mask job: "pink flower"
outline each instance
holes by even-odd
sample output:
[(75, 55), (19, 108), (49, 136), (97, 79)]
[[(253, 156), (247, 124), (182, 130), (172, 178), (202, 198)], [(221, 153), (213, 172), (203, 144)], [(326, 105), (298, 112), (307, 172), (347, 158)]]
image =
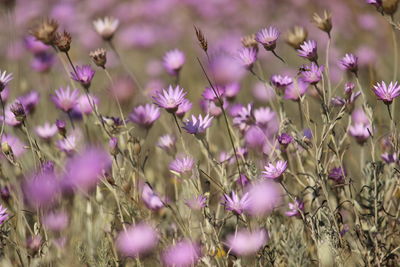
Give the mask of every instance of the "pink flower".
[(250, 185), (247, 191), (249, 195), (249, 201), (246, 210), (250, 215), (257, 216), (262, 216), (266, 214), (270, 213), (280, 204), (281, 200), (281, 189), (277, 184), (272, 182), (268, 180), (262, 180)]
[(236, 233), (232, 234), (227, 237), (226, 243), (232, 253), (239, 256), (248, 256), (254, 254), (265, 245), (269, 238), (266, 230), (262, 229), (254, 230), (251, 232), (246, 229), (241, 229)]
[(153, 190), (149, 184), (145, 183), (143, 186), (141, 196), (143, 201), (147, 208), (152, 209), (150, 210), (156, 211), (164, 207), (164, 203), (163, 202), (160, 198)]
[(287, 163), (286, 161), (278, 160), (275, 164), (275, 165), (271, 163), (267, 163), (269, 164), (265, 166), (264, 165), (265, 171), (262, 171), (263, 177), (270, 179), (276, 179), (280, 178), (287, 168)]
[(55, 90), (55, 95), (51, 96), (52, 101), (55, 103), (56, 107), (64, 111), (64, 112), (68, 112), (72, 110), (78, 103), (79, 97), (79, 93), (78, 89), (74, 89), (72, 92), (69, 86), (68, 85), (65, 89), (61, 88), (57, 90)]
[(185, 62), (185, 57), (184, 53), (177, 49), (173, 49), (175, 50), (168, 51), (163, 58), (164, 66), (169, 74), (174, 75), (178, 75), (178, 74)]
[(180, 104), (184, 101), (186, 93), (183, 89), (178, 86), (177, 85), (174, 89), (171, 85), (167, 88), (169, 89), (164, 89), (160, 92), (155, 93), (157, 94), (153, 98), (156, 104), (160, 107), (171, 113), (175, 113), (177, 110)]
[(171, 246), (165, 250), (162, 254), (162, 259), (164, 264), (169, 267), (187, 267), (195, 265), (201, 255), (201, 250), (199, 245), (189, 240), (183, 240), (176, 244)]
[(38, 136), (46, 140), (47, 140), (54, 136), (58, 131), (58, 129), (56, 125), (55, 124), (51, 124), (47, 122), (42, 126), (37, 126), (35, 129), (36, 132)]
[(151, 226), (147, 224), (142, 222), (134, 226), (131, 226), (126, 229), (126, 231), (121, 231), (118, 236), (116, 242), (116, 246), (118, 250), (122, 255), (130, 257), (137, 257), (148, 253), (157, 246), (158, 240), (158, 235), (155, 229)]
[(231, 211), (236, 214), (239, 215), (243, 213), (249, 206), (250, 201), (250, 197), (249, 193), (245, 193), (241, 198), (234, 192), (232, 192), (230, 197), (228, 194), (224, 194), (224, 202), (222, 203), (225, 207), (225, 209)]
[(392, 82), (387, 86), (385, 82), (383, 80), (381, 83), (378, 83), (374, 86), (373, 90), (379, 100), (381, 100), (386, 104), (388, 105), (392, 103), (394, 99), (400, 95), (400, 85), (397, 84), (397, 82)]

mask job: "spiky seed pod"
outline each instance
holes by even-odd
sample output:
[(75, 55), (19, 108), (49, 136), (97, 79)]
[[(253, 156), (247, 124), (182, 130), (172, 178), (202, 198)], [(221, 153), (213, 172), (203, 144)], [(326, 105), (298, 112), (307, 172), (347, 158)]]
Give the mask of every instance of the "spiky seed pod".
[(106, 50), (102, 48), (99, 48), (94, 51), (90, 52), (89, 55), (93, 61), (98, 67), (105, 68), (105, 65), (107, 61), (106, 53), (107, 54)]
[(319, 14), (315, 13), (313, 14), (313, 18), (314, 22), (319, 29), (325, 32), (330, 36), (330, 33), (332, 28), (332, 24), (331, 13), (325, 10), (322, 18)]
[(70, 34), (66, 31), (62, 32), (64, 33), (57, 33), (55, 34), (54, 45), (62, 52), (67, 52), (70, 50), (70, 46), (72, 39)]
[(306, 40), (308, 36), (308, 32), (307, 31), (304, 27), (300, 26), (294, 26), (292, 29), (287, 32), (285, 40), (287, 44), (288, 44), (294, 48), (297, 49), (299, 49), (301, 44)]
[(203, 33), (200, 29), (195, 26), (194, 26), (196, 34), (198, 40), (200, 45), (204, 51), (205, 52), (207, 52), (208, 48), (208, 43)]
[(58, 22), (52, 19), (46, 18), (48, 19), (45, 19), (38, 25), (33, 29), (31, 30), (31, 34), (38, 40), (42, 42), (47, 45), (54, 45), (54, 41), (57, 29), (58, 29)]

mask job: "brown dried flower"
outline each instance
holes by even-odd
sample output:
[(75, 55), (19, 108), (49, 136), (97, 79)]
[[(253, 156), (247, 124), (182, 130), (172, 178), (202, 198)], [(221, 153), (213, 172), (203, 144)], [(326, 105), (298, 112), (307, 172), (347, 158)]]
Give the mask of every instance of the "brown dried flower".
[(299, 49), (301, 44), (307, 39), (308, 33), (306, 29), (304, 27), (300, 26), (294, 26), (293, 28), (286, 33), (286, 42), (291, 46), (296, 49)]
[(102, 48), (99, 48), (94, 51), (90, 52), (89, 55), (93, 61), (98, 67), (105, 68), (105, 65), (107, 61), (106, 52), (106, 50)]
[(194, 26), (196, 34), (198, 40), (200, 45), (204, 51), (205, 52), (207, 52), (208, 48), (208, 43), (203, 33), (200, 29), (195, 26)]
[(398, 7), (399, 0), (382, 0), (382, 8), (384, 13), (388, 15), (392, 15), (397, 11)]
[(62, 52), (68, 52), (70, 49), (70, 45), (72, 40), (71, 36), (68, 32), (64, 31), (63, 33), (56, 33), (54, 41), (55, 46)]
[(313, 19), (318, 28), (326, 32), (330, 37), (330, 32), (332, 28), (332, 26), (331, 13), (330, 13), (325, 10), (322, 18), (321, 16), (320, 18), (319, 14), (315, 13), (313, 15)]
[(48, 19), (43, 20), (40, 24), (36, 26), (36, 28), (31, 30), (31, 34), (37, 39), (47, 45), (53, 45), (57, 29), (58, 29), (58, 24), (55, 20), (47, 18)]
[(257, 50), (258, 52), (258, 43), (255, 39), (255, 34), (251, 34), (253, 35), (248, 35), (241, 38), (241, 42), (243, 46), (249, 48), (253, 48)]

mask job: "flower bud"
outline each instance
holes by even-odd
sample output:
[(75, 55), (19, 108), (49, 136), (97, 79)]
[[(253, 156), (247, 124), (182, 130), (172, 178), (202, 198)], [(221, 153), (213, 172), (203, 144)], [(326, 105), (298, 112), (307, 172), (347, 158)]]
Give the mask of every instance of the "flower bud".
[(94, 63), (99, 67), (103, 68), (104, 69), (107, 61), (106, 52), (106, 50), (102, 48), (100, 48), (96, 50), (89, 53), (89, 55)]

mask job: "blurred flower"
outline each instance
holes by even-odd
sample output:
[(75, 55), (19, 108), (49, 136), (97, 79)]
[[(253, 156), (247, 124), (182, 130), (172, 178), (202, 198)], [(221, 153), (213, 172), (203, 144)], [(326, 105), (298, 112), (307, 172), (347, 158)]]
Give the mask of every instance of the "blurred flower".
[[(21, 142), (19, 138), (15, 136), (8, 134), (3, 134), (1, 138), (1, 143), (2, 145), (5, 144), (11, 148), (13, 156), (17, 158), (23, 155), (26, 151), (25, 144)], [(0, 153), (0, 158), (4, 156), (2, 155), (4, 154)]]
[(74, 156), (67, 161), (65, 169), (66, 169), (66, 174), (63, 180), (63, 185), (64, 189), (71, 190), (78, 189), (79, 191), (88, 192), (92, 190), (100, 180), (103, 173), (105, 171), (111, 166), (111, 157), (104, 149), (96, 147), (88, 147), (82, 152)]
[(330, 32), (332, 28), (332, 17), (330, 13), (325, 10), (324, 12), (324, 16), (322, 17), (321, 17), (316, 13), (313, 14), (313, 19), (315, 23), (320, 30), (325, 31), (330, 37)]
[(58, 129), (56, 125), (55, 124), (51, 124), (47, 122), (42, 126), (37, 126), (35, 129), (35, 131), (39, 137), (40, 137), (47, 140), (54, 136), (58, 131)]
[(111, 17), (103, 17), (105, 18), (100, 18), (92, 22), (96, 31), (103, 39), (107, 41), (111, 40), (115, 33), (119, 25), (119, 20)]
[(343, 182), (345, 178), (346, 172), (342, 167), (334, 167), (329, 171), (328, 178), (333, 180), (338, 183), (342, 183)]
[(169, 267), (187, 267), (195, 265), (201, 255), (201, 250), (199, 245), (189, 240), (183, 240), (174, 245), (167, 248), (162, 254), (162, 259), (164, 264)]
[(31, 68), (36, 71), (39, 72), (44, 73), (50, 70), (53, 65), (54, 65), (55, 61), (54, 55), (51, 53), (47, 52), (43, 52), (41, 53), (35, 54), (31, 62)]
[(373, 5), (378, 8), (379, 7), (383, 6), (382, 5), (382, 0), (366, 0), (366, 3)]
[(48, 213), (42, 218), (42, 222), (44, 226), (48, 229), (52, 231), (59, 232), (66, 228), (68, 225), (68, 221), (69, 221), (67, 212), (60, 211), (58, 212), (52, 212)]
[(304, 27), (298, 26), (294, 26), (291, 30), (287, 32), (286, 37), (286, 42), (291, 46), (296, 49), (299, 49), (301, 44), (306, 40), (308, 35), (307, 31)]
[(77, 103), (73, 108), (73, 110), (82, 115), (88, 115), (92, 113), (93, 112), (93, 108), (97, 106), (99, 102), (99, 99), (95, 96), (91, 94), (84, 95), (80, 95), (80, 96), (78, 99)]
[(176, 148), (175, 143), (176, 145), (176, 137), (170, 134), (167, 134), (160, 137), (157, 143), (157, 146), (164, 150), (168, 153), (172, 155), (174, 155), (176, 152)]
[(151, 128), (155, 121), (159, 118), (160, 114), (160, 109), (156, 106), (152, 104), (144, 104), (146, 105), (141, 105), (134, 108), (133, 110), (129, 115), (129, 119), (133, 122), (146, 129), (147, 129)]
[(105, 49), (101, 48), (99, 48), (94, 51), (90, 52), (89, 55), (92, 60), (96, 65), (97, 66), (102, 68), (105, 69), (105, 65), (107, 61), (107, 53)]
[(45, 173), (41, 172), (28, 179), (23, 182), (22, 186), (22, 190), (24, 194), (24, 198), (28, 205), (34, 208), (44, 207), (48, 207), (53, 205), (58, 195), (60, 189), (57, 177), (52, 173)]
[(202, 94), (202, 97), (206, 100), (217, 102), (219, 96), (220, 97), (224, 97), (225, 93), (225, 86), (217, 86), (213, 88), (211, 87), (206, 87)]
[(217, 53), (210, 56), (209, 65), (210, 74), (213, 79), (216, 86), (222, 86), (236, 82), (239, 82), (245, 73), (245, 71), (242, 66), (240, 60), (233, 56), (227, 53), (222, 51), (222, 52)]
[(31, 35), (29, 35), (24, 38), (24, 42), (25, 46), (28, 50), (34, 54), (40, 54), (49, 50), (50, 46), (46, 45), (42, 42), (38, 40), (33, 36)]
[(0, 203), (0, 225), (2, 225), (9, 217), (8, 213), (7, 212), (7, 208), (4, 208)]
[(247, 256), (255, 254), (260, 249), (265, 245), (269, 238), (266, 230), (262, 229), (258, 229), (251, 232), (246, 229), (240, 229), (235, 233), (228, 236), (226, 240), (226, 243), (232, 253), (238, 256)]
[(55, 35), (59, 25), (58, 25), (57, 21), (48, 18), (44, 20), (31, 31), (31, 33), (36, 39), (41, 41), (42, 42), (47, 45), (53, 45)]
[(267, 164), (269, 165), (264, 166), (265, 171), (262, 171), (263, 177), (270, 179), (277, 179), (281, 178), (283, 174), (287, 168), (287, 163), (286, 161), (278, 160), (275, 164), (269, 163)]
[(306, 81), (302, 78), (300, 77), (292, 83), (286, 87), (285, 91), (284, 96), (285, 99), (289, 99), (295, 101), (299, 101), (301, 96), (305, 95), (310, 84), (310, 83)]
[(1, 187), (0, 190), (0, 195), (1, 199), (2, 199), (7, 202), (10, 199), (11, 195), (10, 191), (8, 186), (3, 186), (5, 187)]
[(288, 76), (276, 75), (272, 75), (270, 80), (272, 85), (278, 89), (283, 89), (287, 86), (293, 83), (293, 79), (292, 78)]
[(68, 155), (72, 155), (76, 150), (79, 142), (80, 142), (82, 137), (80, 132), (76, 131), (74, 131), (71, 133), (63, 139), (59, 140), (58, 140), (56, 144), (59, 149), (64, 152)]
[(61, 88), (55, 90), (55, 95), (51, 96), (52, 101), (55, 103), (56, 107), (67, 113), (71, 111), (78, 103), (79, 97), (79, 93), (78, 89), (74, 89), (72, 92), (69, 86), (68, 85), (65, 89)]
[(76, 81), (80, 83), (86, 89), (88, 89), (90, 86), (95, 73), (95, 70), (89, 65), (85, 65), (81, 66), (77, 66), (75, 67), (75, 71), (71, 72), (71, 78)]
[(303, 57), (308, 59), (313, 62), (316, 62), (318, 58), (317, 49), (317, 45), (316, 41), (312, 40), (308, 40), (310, 41), (305, 41), (304, 43), (300, 45), (300, 49), (297, 50), (299, 54), (300, 57)]
[(235, 82), (236, 83), (231, 83), (224, 86), (224, 95), (229, 101), (234, 100), (237, 95), (239, 92), (241, 88), (239, 83)]
[(301, 72), (301, 76), (303, 81), (309, 83), (313, 85), (317, 84), (322, 78), (324, 69), (324, 67), (323, 65), (319, 66), (315, 63), (313, 61), (311, 64), (303, 67), (303, 71)]
[(362, 108), (358, 108), (353, 111), (351, 116), (352, 122), (356, 124), (359, 123), (367, 125), (370, 124), (369, 120), (367, 116)]
[(396, 83), (398, 82), (392, 82), (387, 86), (385, 82), (383, 81), (381, 83), (377, 83), (374, 87), (373, 90), (379, 100), (382, 100), (386, 105), (390, 105), (393, 101), (394, 99), (400, 95), (400, 86)]
[(346, 70), (354, 73), (357, 74), (358, 68), (358, 58), (353, 54), (345, 54), (345, 56), (340, 60), (340, 64), (342, 68)]
[(294, 202), (292, 203), (288, 203), (289, 209), (289, 211), (287, 211), (286, 210), (285, 215), (291, 217), (296, 216), (300, 216), (302, 211), (304, 210), (304, 204), (301, 200), (296, 198)]
[(163, 201), (160, 198), (147, 183), (145, 183), (142, 189), (141, 197), (143, 201), (147, 208), (148, 208), (151, 210), (156, 211), (165, 206), (164, 205)]
[(185, 56), (183, 52), (177, 49), (173, 49), (175, 50), (171, 50), (166, 53), (163, 59), (164, 66), (169, 74), (174, 75), (178, 75), (185, 62)]
[(189, 100), (185, 98), (179, 106), (178, 107), (178, 111), (177, 109), (176, 114), (179, 118), (183, 118), (188, 111), (191, 110), (192, 106), (192, 104)]
[(8, 84), (13, 78), (13, 74), (12, 73), (8, 73), (8, 75), (6, 71), (3, 71), (3, 73), (0, 69), (0, 92), (3, 91)]
[(246, 47), (244, 48), (243, 48), (239, 51), (238, 56), (242, 63), (242, 64), (246, 69), (251, 70), (253, 66), (253, 65), (257, 59), (257, 49), (250, 47), (252, 48), (248, 48)]
[(386, 164), (394, 163), (398, 161), (398, 157), (397, 153), (392, 153), (384, 152), (386, 153), (382, 153), (381, 156), (382, 160), (384, 160)]
[(224, 202), (221, 204), (224, 205), (226, 210), (231, 211), (237, 215), (239, 215), (243, 213), (249, 206), (250, 201), (250, 197), (249, 193), (246, 193), (240, 198), (233, 190), (230, 197), (228, 194), (224, 194)]
[(349, 134), (355, 138), (357, 142), (361, 145), (364, 144), (370, 135), (370, 130), (371, 132), (370, 126), (369, 124), (357, 123), (355, 123), (349, 127)]
[(57, 119), (55, 123), (56, 126), (61, 136), (65, 137), (66, 133), (66, 125), (65, 121), (61, 120), (59, 120)]
[(254, 124), (255, 120), (253, 113), (253, 104), (248, 104), (247, 106), (243, 107), (242, 108), (233, 119), (233, 123), (236, 127), (237, 125), (241, 131), (243, 131), (247, 130), (250, 126), (250, 125)]
[(169, 169), (177, 173), (181, 174), (192, 171), (194, 164), (195, 163), (193, 158), (191, 156), (185, 155), (187, 156), (181, 155), (183, 156), (179, 156), (172, 161), (169, 165)]
[(243, 187), (247, 186), (250, 182), (250, 181), (247, 177), (246, 175), (242, 174), (236, 179), (236, 183), (241, 186)]
[(278, 38), (280, 35), (280, 33), (276, 27), (271, 26), (268, 28), (264, 28), (257, 32), (255, 39), (258, 42), (263, 45), (266, 50), (269, 51), (274, 50), (276, 47), (276, 42)]
[(12, 126), (20, 126), (22, 122), (23, 121), (18, 120), (16, 116), (12, 111), (12, 107), (15, 102), (13, 103), (7, 104), (5, 108), (5, 116), (0, 116), (0, 120), (3, 121), (4, 119), (5, 124)]
[(260, 180), (250, 186), (247, 191), (249, 195), (248, 206), (247, 204), (246, 210), (250, 215), (255, 216), (263, 216), (272, 212), (275, 208), (279, 206), (281, 201), (281, 190), (279, 186), (275, 183), (268, 180)]
[(34, 90), (33, 90), (17, 98), (23, 106), (26, 113), (32, 113), (39, 102), (40, 98), (40, 93)]
[(207, 199), (206, 196), (202, 195), (198, 195), (198, 196), (191, 199), (186, 200), (185, 203), (187, 206), (193, 210), (200, 210), (206, 206)]
[(252, 90), (252, 94), (257, 101), (267, 102), (272, 100), (274, 99), (276, 95), (274, 89), (270, 86), (260, 82), (257, 82), (254, 86)]
[(293, 140), (293, 137), (290, 135), (286, 133), (282, 133), (282, 134), (278, 136), (278, 139), (277, 137), (279, 143), (284, 146), (288, 146)]
[(182, 128), (186, 130), (189, 134), (192, 134), (199, 138), (203, 138), (206, 132), (207, 128), (211, 127), (212, 123), (213, 117), (208, 114), (203, 118), (201, 114), (196, 118), (193, 114), (191, 118), (192, 119), (188, 119), (182, 123), (185, 125)]
[(13, 113), (16, 120), (17, 121), (23, 123), (26, 117), (26, 113), (24, 107), (18, 99), (17, 98), (10, 106), (10, 111)]
[(162, 92), (157, 92), (155, 96), (153, 98), (156, 104), (160, 107), (166, 109), (167, 112), (171, 113), (175, 113), (178, 109), (179, 105), (183, 102), (185, 98), (186, 92), (182, 91), (184, 90), (178, 86), (177, 85), (174, 89), (171, 85), (167, 89), (163, 89)]
[(142, 222), (133, 226), (129, 226), (125, 231), (121, 231), (118, 235), (116, 242), (116, 246), (119, 252), (124, 256), (132, 257), (136, 258), (137, 257), (142, 256), (148, 253), (157, 246), (158, 240), (158, 235), (156, 231), (153, 227), (146, 223)]
[(113, 83), (109, 89), (109, 90), (113, 96), (115, 96), (118, 100), (119, 101), (123, 103), (127, 103), (130, 102), (135, 92), (136, 86), (133, 80), (128, 76), (121, 76), (123, 77), (116, 78)]

